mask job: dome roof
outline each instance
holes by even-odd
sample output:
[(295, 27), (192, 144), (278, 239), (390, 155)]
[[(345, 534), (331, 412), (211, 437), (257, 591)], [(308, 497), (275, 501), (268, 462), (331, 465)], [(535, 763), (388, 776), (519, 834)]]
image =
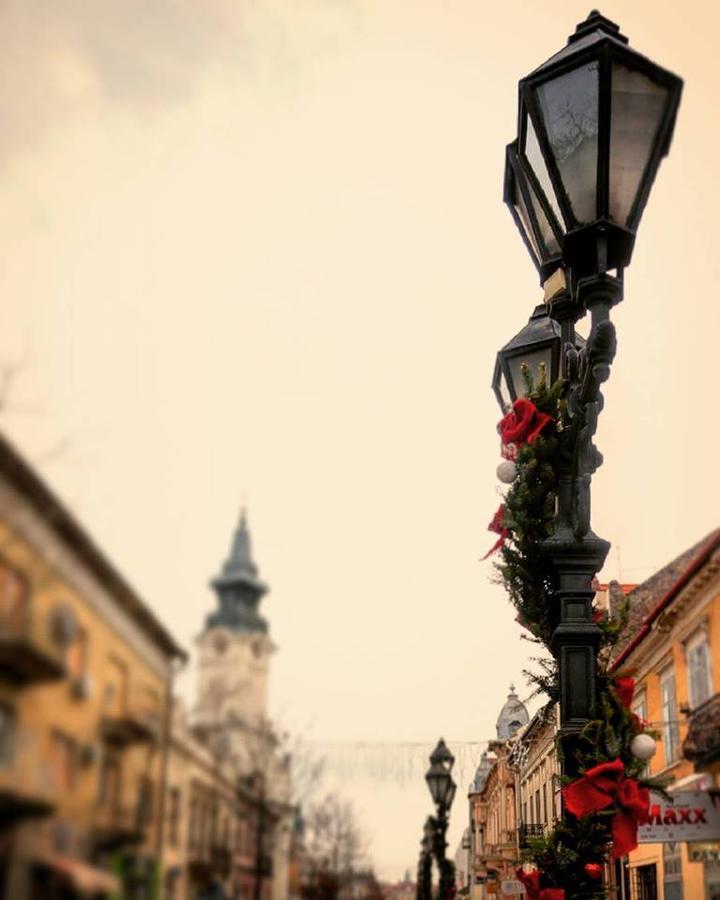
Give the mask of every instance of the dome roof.
[(490, 771), (496, 759), (489, 757), (487, 751), (484, 751), (472, 782), (470, 786), (470, 793), (478, 793), (482, 791)]
[(523, 726), (529, 723), (529, 715), (527, 709), (515, 692), (514, 685), (511, 685), (508, 697), (499, 715), (496, 726), (498, 740), (506, 740), (510, 738)]

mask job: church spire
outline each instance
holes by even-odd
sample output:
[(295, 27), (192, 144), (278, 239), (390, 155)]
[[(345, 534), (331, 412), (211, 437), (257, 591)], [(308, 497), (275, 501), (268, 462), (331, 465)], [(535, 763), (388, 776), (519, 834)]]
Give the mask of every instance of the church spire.
[(222, 626), (238, 631), (259, 632), (268, 633), (268, 624), (258, 611), (259, 601), (267, 591), (267, 586), (259, 579), (258, 568), (252, 557), (251, 538), (247, 523), (246, 509), (242, 506), (240, 519), (234, 534), (229, 555), (219, 575), (212, 580), (211, 585), (219, 598), (219, 609), (207, 616), (206, 628)]
[(250, 534), (247, 525), (247, 517), (244, 505), (241, 510), (239, 523), (234, 535), (229, 556), (224, 564), (222, 573), (217, 580), (240, 580), (257, 583), (258, 569), (252, 558)]

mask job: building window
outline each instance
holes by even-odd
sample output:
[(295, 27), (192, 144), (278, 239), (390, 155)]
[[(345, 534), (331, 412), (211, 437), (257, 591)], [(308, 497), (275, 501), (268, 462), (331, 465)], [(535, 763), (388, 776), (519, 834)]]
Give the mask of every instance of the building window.
[(76, 742), (69, 736), (56, 730), (51, 736), (50, 757), (51, 769), (53, 776), (53, 782), (56, 788), (60, 791), (68, 793), (74, 789), (75, 783), (77, 752)]
[[(644, 692), (636, 696), (635, 700), (632, 706), (632, 711), (639, 720), (643, 723), (647, 722), (647, 703), (645, 694)], [(649, 776), (649, 764), (647, 762), (639, 774), (644, 777)]]
[(154, 787), (153, 782), (148, 776), (144, 775), (139, 780), (137, 801), (138, 805), (138, 820), (147, 822), (151, 820), (153, 815), (154, 799)]
[(103, 698), (104, 714), (110, 716), (121, 716), (127, 711), (127, 685), (128, 679), (127, 666), (121, 661), (112, 657), (108, 659)]
[(15, 634), (21, 633), (25, 624), (25, 617), (27, 606), (27, 589), (24, 581), (20, 574), (10, 568), (7, 564), (0, 560), (0, 629), (6, 633)]
[(664, 900), (683, 900), (682, 867), (681, 851), (678, 843), (663, 843)]
[(657, 883), (657, 872), (655, 864), (635, 867), (631, 871), (632, 900), (658, 900)]
[(660, 674), (660, 681), (662, 708), (663, 738), (665, 757), (665, 764), (668, 765), (678, 759), (679, 741), (679, 733), (676, 694), (675, 673), (671, 666)]
[(67, 672), (71, 679), (78, 680), (85, 676), (87, 669), (87, 632), (83, 629), (78, 627), (77, 633), (67, 649), (66, 658), (66, 664)]
[(15, 731), (15, 714), (11, 707), (0, 704), (0, 767), (6, 767), (11, 765), (13, 761), (13, 750)]
[(168, 839), (171, 846), (177, 847), (179, 843), (179, 831), (181, 808), (181, 793), (179, 787), (171, 787), (169, 794), (168, 825)]
[(120, 794), (120, 785), (121, 771), (120, 760), (117, 755), (110, 753), (106, 753), (103, 757), (100, 770), (98, 797), (98, 802), (100, 806), (106, 809), (113, 809), (118, 805)]
[(712, 694), (712, 685), (710, 655), (710, 649), (707, 634), (703, 629), (692, 637), (687, 644), (688, 691), (691, 709), (695, 709), (710, 698)]

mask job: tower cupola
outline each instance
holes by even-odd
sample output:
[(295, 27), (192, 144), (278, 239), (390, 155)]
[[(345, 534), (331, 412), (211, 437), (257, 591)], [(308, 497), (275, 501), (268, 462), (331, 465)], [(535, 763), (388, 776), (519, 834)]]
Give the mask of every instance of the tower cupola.
[(497, 721), (496, 727), (498, 740), (506, 740), (514, 736), (517, 731), (523, 726), (528, 724), (529, 720), (529, 715), (526, 707), (515, 692), (515, 687), (511, 684), (507, 700), (502, 708)]
[(210, 583), (218, 598), (219, 607), (207, 616), (206, 629), (221, 626), (237, 632), (253, 632), (268, 634), (268, 622), (259, 614), (259, 602), (269, 588), (259, 579), (258, 569), (252, 557), (250, 532), (247, 526), (247, 517), (243, 508), (233, 539), (229, 555), (220, 572)]

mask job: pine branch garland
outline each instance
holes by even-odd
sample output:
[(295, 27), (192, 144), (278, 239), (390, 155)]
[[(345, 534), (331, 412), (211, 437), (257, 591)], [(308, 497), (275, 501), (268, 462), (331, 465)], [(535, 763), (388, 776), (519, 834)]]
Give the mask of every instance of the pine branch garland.
[[(550, 616), (554, 605), (554, 589), (540, 547), (554, 529), (557, 482), (556, 470), (559, 438), (565, 423), (565, 383), (561, 378), (548, 387), (543, 369), (536, 385), (527, 366), (521, 367), (527, 395), (539, 413), (551, 417), (537, 438), (520, 446), (516, 456), (517, 476), (505, 496), (502, 523), (508, 535), (496, 564), (496, 580), (504, 585), (521, 625), (528, 631), (526, 637), (552, 651), (550, 645), (554, 624)], [(630, 603), (626, 600), (613, 613), (597, 611), (597, 623), (601, 630), (597, 680), (598, 698), (594, 719), (571, 741), (576, 769), (581, 775), (599, 764), (622, 760), (626, 778), (635, 779), (639, 785), (663, 792), (665, 784), (661, 779), (644, 777), (645, 762), (633, 756), (630, 748), (634, 736), (647, 732), (644, 724), (622, 702), (611, 667), (613, 655), (627, 627)], [(522, 858), (535, 864), (547, 885), (573, 885), (572, 896), (598, 900), (606, 896), (601, 882), (590, 874), (605, 863), (612, 840), (612, 821), (618, 808), (614, 805), (579, 819), (561, 819), (543, 839), (532, 839)], [(546, 695), (548, 713), (559, 702), (560, 690), (557, 661), (552, 657), (535, 659), (536, 670), (524, 673), (537, 694)], [(556, 745), (558, 758), (563, 761), (565, 749), (560, 736)]]

